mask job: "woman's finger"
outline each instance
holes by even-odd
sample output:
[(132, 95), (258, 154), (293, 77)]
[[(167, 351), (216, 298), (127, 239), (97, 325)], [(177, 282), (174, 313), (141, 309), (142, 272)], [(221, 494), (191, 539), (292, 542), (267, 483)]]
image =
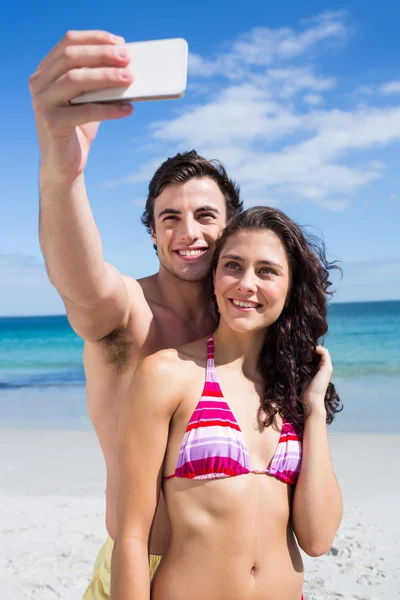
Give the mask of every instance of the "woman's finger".
[(324, 369), (329, 369), (333, 370), (333, 368), (330, 354), (327, 348), (324, 347), (320, 345), (318, 345), (315, 349), (316, 353), (321, 356), (320, 364), (319, 366), (319, 370)]

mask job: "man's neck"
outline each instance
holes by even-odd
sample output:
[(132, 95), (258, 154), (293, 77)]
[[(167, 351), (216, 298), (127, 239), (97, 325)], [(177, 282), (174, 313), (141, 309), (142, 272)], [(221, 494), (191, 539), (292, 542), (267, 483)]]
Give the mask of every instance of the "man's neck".
[(161, 267), (155, 277), (159, 295), (157, 301), (175, 313), (181, 316), (182, 319), (199, 321), (206, 315), (210, 315), (210, 309), (212, 305), (212, 292), (210, 280), (194, 281), (185, 281), (176, 277)]

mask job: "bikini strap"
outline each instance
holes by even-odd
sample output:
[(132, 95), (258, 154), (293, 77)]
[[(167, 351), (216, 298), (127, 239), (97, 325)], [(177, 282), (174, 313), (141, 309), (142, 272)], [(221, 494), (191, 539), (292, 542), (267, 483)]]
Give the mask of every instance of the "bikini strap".
[(207, 341), (207, 362), (205, 378), (205, 382), (216, 382), (215, 364), (214, 359), (214, 338), (212, 334)]
[(210, 366), (211, 367), (215, 368), (214, 357), (214, 338), (212, 334), (208, 339), (207, 342), (207, 370)]

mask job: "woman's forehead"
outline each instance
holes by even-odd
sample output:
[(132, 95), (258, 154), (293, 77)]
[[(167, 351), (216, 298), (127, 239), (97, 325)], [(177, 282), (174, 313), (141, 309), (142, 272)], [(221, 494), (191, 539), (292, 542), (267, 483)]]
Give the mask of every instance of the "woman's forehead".
[(224, 245), (221, 252), (221, 256), (230, 253), (235, 252), (243, 254), (243, 257), (249, 258), (255, 255), (265, 256), (272, 253), (286, 258), (286, 250), (281, 240), (273, 231), (265, 229), (266, 230), (247, 231), (239, 231), (229, 236)]

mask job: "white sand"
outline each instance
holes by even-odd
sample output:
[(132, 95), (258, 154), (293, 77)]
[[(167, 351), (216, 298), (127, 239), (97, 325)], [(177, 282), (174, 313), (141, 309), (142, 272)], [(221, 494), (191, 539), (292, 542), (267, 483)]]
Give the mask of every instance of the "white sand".
[[(0, 598), (6, 600), (55, 600), (79, 600), (89, 579), (96, 555), (106, 536), (104, 521), (104, 490), (105, 476), (102, 457), (93, 433), (80, 431), (14, 431), (3, 429), (0, 433)], [(331, 434), (331, 444), (335, 467), (343, 492), (345, 504), (345, 516), (331, 552), (326, 556), (314, 559), (305, 556), (305, 600), (394, 600), (400, 597), (400, 436), (389, 435)]]

